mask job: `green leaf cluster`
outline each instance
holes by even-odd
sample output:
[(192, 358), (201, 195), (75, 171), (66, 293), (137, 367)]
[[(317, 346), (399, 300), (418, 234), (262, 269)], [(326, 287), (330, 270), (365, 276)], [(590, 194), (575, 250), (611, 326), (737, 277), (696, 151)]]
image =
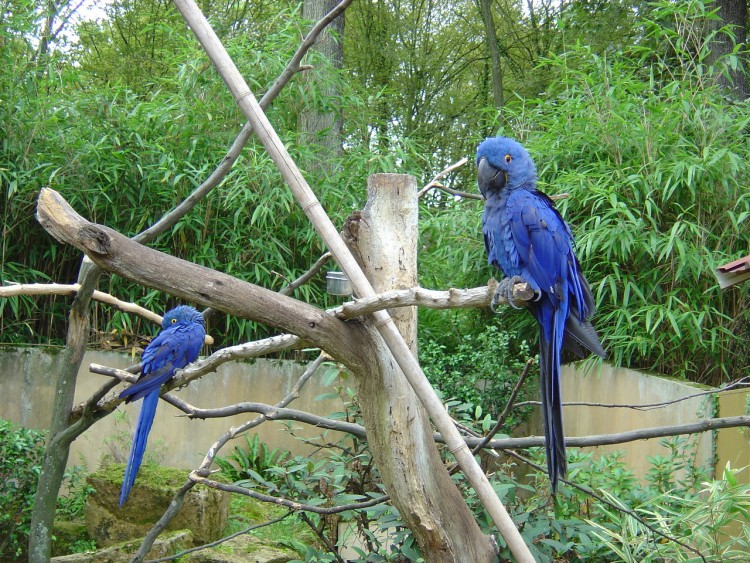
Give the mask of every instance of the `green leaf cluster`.
[(40, 471), (45, 439), (44, 433), (21, 427), (0, 418), (0, 558), (21, 559), (25, 556), (31, 521), (31, 512)]
[[(420, 363), (426, 376), (445, 398), (457, 403), (453, 408), (458, 408), (462, 405), (470, 405), (473, 410), (480, 413), (476, 418), (482, 418), (481, 413), (497, 418), (508, 401), (514, 386), (524, 367), (525, 361), (530, 356), (528, 343), (517, 336), (504, 331), (491, 323), (478, 334), (466, 334), (455, 348), (451, 349), (435, 340), (428, 340), (421, 345), (419, 352)], [(529, 412), (517, 410), (508, 418), (505, 433), (509, 434), (512, 429), (527, 418)], [(517, 401), (534, 398), (535, 386), (530, 384), (523, 388)]]

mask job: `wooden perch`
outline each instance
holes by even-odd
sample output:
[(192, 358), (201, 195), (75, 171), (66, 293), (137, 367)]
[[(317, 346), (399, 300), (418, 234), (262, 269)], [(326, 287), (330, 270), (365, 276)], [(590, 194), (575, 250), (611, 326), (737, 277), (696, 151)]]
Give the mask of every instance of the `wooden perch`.
[[(388, 291), (369, 297), (358, 299), (345, 303), (331, 311), (337, 318), (348, 319), (385, 309), (412, 306), (420, 306), (437, 309), (470, 308), (479, 308), (488, 306), (493, 296), (498, 283), (493, 279), (486, 286), (461, 290), (452, 288), (446, 291), (431, 290), (420, 287)], [(528, 301), (534, 298), (533, 289), (526, 283), (514, 284), (513, 295), (519, 302)], [(507, 303), (506, 298), (500, 298), (498, 303)]]
[[(77, 283), (73, 284), (62, 284), (54, 283), (44, 284), (40, 283), (30, 284), (21, 284), (10, 282), (10, 285), (0, 287), (0, 297), (10, 297), (20, 295), (75, 295), (80, 289), (81, 285)], [(122, 311), (136, 314), (158, 325), (162, 325), (162, 316), (131, 302), (125, 302), (107, 293), (95, 289), (92, 296), (96, 301), (113, 306)], [(210, 335), (206, 335), (204, 343), (209, 346), (214, 344), (214, 340)]]

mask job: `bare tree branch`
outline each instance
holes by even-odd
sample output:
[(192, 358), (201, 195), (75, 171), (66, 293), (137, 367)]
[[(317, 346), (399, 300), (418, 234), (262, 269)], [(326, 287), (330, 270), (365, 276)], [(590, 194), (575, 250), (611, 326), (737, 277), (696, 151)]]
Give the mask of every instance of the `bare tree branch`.
[[(221, 182), (231, 169), (253, 133), (253, 126), (248, 121), (240, 132), (221, 162), (210, 176), (181, 203), (161, 218), (158, 222), (135, 237), (134, 241), (145, 244), (153, 240), (160, 234), (169, 229), (188, 213), (212, 190)], [(266, 110), (295, 74), (304, 68), (299, 64), (328, 24), (339, 15), (351, 4), (352, 0), (343, 0), (328, 14), (315, 24), (298, 48), (282, 72), (259, 102), (260, 107)]]
[[(385, 309), (412, 306), (421, 306), (436, 309), (487, 307), (491, 301), (498, 283), (492, 278), (487, 286), (462, 290), (453, 288), (446, 291), (430, 290), (419, 287), (390, 291), (363, 298), (357, 298), (329, 311), (337, 317), (343, 319), (349, 319), (368, 314)], [(534, 292), (527, 283), (514, 284), (513, 292), (516, 299), (520, 301), (528, 301), (534, 298)], [(498, 303), (508, 303), (505, 299), (501, 297)]]
[[(167, 391), (183, 386), (205, 374), (215, 372), (218, 367), (226, 362), (243, 359), (247, 359), (291, 349), (302, 348), (307, 344), (295, 335), (285, 334), (222, 349), (215, 352), (210, 356), (194, 363), (181, 370), (177, 370), (172, 380), (163, 386), (162, 398), (177, 408), (184, 403), (172, 395)], [(134, 366), (125, 370), (121, 370), (96, 364), (90, 364), (89, 371), (131, 383), (136, 382), (136, 377), (131, 374), (139, 372), (140, 366)], [(124, 400), (117, 395), (112, 395), (97, 402), (97, 409), (111, 411)], [(84, 404), (80, 404), (73, 409), (71, 416), (71, 421), (75, 421), (83, 412)]]
[(468, 158), (465, 157), (441, 171), (427, 184), (418, 192), (417, 197), (420, 198), (431, 189), (437, 187), (455, 195), (461, 195), (462, 197), (483, 199), (480, 195), (476, 194), (462, 193), (464, 192), (457, 193), (447, 188), (438, 182), (439, 180), (454, 170), (462, 166), (468, 162)]
[[(389, 291), (366, 298), (357, 298), (328, 311), (338, 318), (346, 320), (369, 314), (383, 309), (413, 306), (419, 306), (436, 309), (468, 308), (477, 307), (488, 307), (498, 283), (492, 278), (487, 286), (465, 289), (432, 290), (419, 287)], [(13, 285), (0, 287), (0, 297), (19, 295), (59, 294), (65, 295), (74, 294), (79, 290), (79, 284), (15, 284)], [(122, 301), (104, 292), (95, 291), (94, 299), (114, 306), (123, 311), (137, 314), (157, 324), (161, 324), (161, 316), (135, 304)], [(308, 271), (279, 292), (282, 295), (290, 295), (292, 291), (305, 283), (316, 274), (331, 257), (330, 253), (324, 253)], [(519, 283), (514, 286), (514, 297), (519, 301), (527, 301), (533, 298), (533, 291), (527, 283)], [(213, 339), (207, 335), (206, 345), (213, 345)], [(508, 303), (501, 296), (498, 303)]]
[[(595, 435), (580, 437), (565, 437), (565, 444), (569, 447), (588, 447), (617, 444), (648, 439), (687, 434), (693, 434), (734, 427), (750, 427), (750, 416), (727, 417), (706, 419), (694, 422), (633, 430), (619, 433)], [(523, 449), (533, 447), (540, 447), (544, 445), (544, 437), (525, 437), (522, 438), (494, 439), (486, 446), (495, 449)], [(467, 443), (470, 447), (475, 445), (481, 441), (477, 438), (468, 438)]]
[(475, 454), (486, 446), (498, 432), (505, 422), (511, 411), (515, 400), (529, 373), (530, 369), (534, 362), (534, 358), (527, 360), (519, 379), (514, 387), (503, 411), (498, 418), (497, 422), (488, 434), (476, 445), (472, 447), (472, 454)]
[(178, 559), (186, 555), (214, 547), (231, 540), (239, 536), (247, 534), (252, 531), (258, 529), (275, 524), (284, 520), (295, 512), (290, 510), (283, 515), (269, 521), (253, 525), (215, 541), (210, 543), (199, 546), (179, 552), (173, 555), (152, 560), (148, 560), (144, 563), (161, 563), (166, 561), (170, 561)]
[(345, 563), (339, 554), (336, 548), (327, 537), (323, 534), (321, 530), (316, 527), (308, 516), (302, 511), (299, 515), (300, 517), (325, 545), (328, 550), (335, 558), (339, 563)]
[[(626, 408), (636, 410), (646, 411), (661, 408), (687, 400), (703, 396), (719, 394), (741, 387), (746, 387), (750, 386), (750, 375), (736, 380), (725, 385), (719, 388), (715, 388), (692, 394), (667, 401), (654, 403), (636, 404), (603, 403), (583, 402), (565, 402), (561, 404), (564, 406), (582, 406), (606, 408)], [(526, 406), (541, 406), (541, 401), (525, 401), (516, 404), (514, 408)]]
[(260, 501), (272, 503), (277, 505), (284, 506), (296, 511), (305, 511), (323, 515), (337, 514), (343, 512), (351, 510), (359, 510), (377, 505), (388, 500), (390, 498), (386, 495), (370, 500), (334, 506), (326, 507), (301, 503), (281, 497), (277, 497), (260, 493), (237, 485), (222, 483), (201, 476), (195, 471), (190, 473), (189, 478), (197, 484), (201, 484), (214, 489), (245, 495)]
[(331, 259), (333, 255), (329, 252), (326, 252), (300, 277), (281, 289), (279, 293), (283, 295), (290, 295), (299, 287), (308, 281), (319, 272), (323, 265)]

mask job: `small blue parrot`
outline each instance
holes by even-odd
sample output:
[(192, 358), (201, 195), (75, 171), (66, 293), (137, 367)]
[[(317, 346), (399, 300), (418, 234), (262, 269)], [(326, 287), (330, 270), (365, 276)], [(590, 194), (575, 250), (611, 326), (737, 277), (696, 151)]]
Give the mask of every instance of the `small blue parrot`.
[(553, 493), (557, 490), (558, 479), (565, 476), (567, 468), (563, 427), (560, 369), (563, 345), (580, 357), (585, 357), (587, 349), (603, 358), (606, 354), (589, 319), (595, 308), (591, 292), (574, 252), (574, 240), (570, 229), (554, 206), (551, 199), (536, 189), (536, 170), (530, 155), (518, 142), (506, 137), (487, 138), (478, 147), (476, 160), (478, 167), (478, 187), (485, 200), (482, 228), (489, 263), (502, 271), (505, 277), (499, 284), (491, 305), (493, 311), (500, 297), (504, 297), (514, 308), (520, 308), (512, 294), (513, 284), (527, 282), (535, 292), (535, 298), (526, 305), (539, 324), (541, 389), (547, 465)]
[(144, 398), (137, 423), (121, 490), (119, 502), (120, 508), (126, 502), (142, 462), (159, 399), (161, 386), (171, 378), (177, 369), (181, 369), (197, 359), (205, 338), (205, 322), (203, 316), (195, 309), (189, 306), (181, 305), (167, 312), (163, 317), (162, 330), (148, 345), (142, 355), (142, 372), (137, 382), (120, 393), (120, 398), (124, 398), (126, 403)]

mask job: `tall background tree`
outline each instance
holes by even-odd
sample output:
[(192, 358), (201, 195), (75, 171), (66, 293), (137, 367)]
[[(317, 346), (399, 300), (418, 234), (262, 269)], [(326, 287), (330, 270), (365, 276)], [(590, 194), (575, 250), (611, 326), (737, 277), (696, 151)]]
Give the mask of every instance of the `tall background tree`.
[[(303, 99), (313, 101), (313, 104), (303, 104), (300, 115), (300, 143), (319, 147), (308, 166), (328, 168), (341, 155), (343, 138), (342, 108), (340, 102), (340, 96), (335, 75), (341, 71), (343, 60), (344, 14), (335, 19), (317, 41), (307, 58), (313, 68), (303, 76), (308, 90)], [(302, 16), (311, 21), (318, 21), (340, 2), (336, 0), (306, 0), (303, 4)], [(318, 88), (318, 92), (309, 91)]]

